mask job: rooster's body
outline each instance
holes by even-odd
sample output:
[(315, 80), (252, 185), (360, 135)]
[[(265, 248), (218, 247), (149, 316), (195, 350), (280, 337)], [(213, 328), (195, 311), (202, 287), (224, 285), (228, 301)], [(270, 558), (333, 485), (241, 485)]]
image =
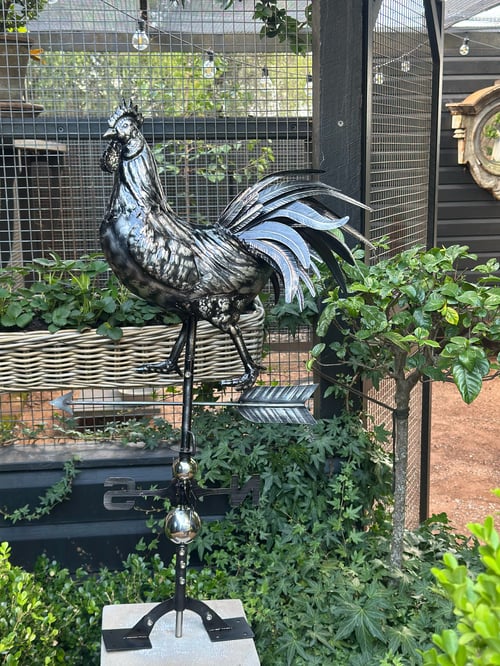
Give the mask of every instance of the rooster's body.
[[(102, 159), (102, 169), (115, 172), (115, 182), (107, 213), (101, 227), (101, 243), (108, 262), (123, 284), (138, 296), (167, 310), (176, 310), (186, 322), (188, 316), (206, 320), (230, 335), (240, 354), (245, 370), (244, 376), (225, 383), (243, 387), (251, 386), (258, 375), (259, 365), (248, 354), (238, 326), (239, 317), (249, 309), (270, 278), (278, 291), (279, 277), (284, 285), (286, 301), (296, 298), (303, 302), (301, 282), (314, 294), (314, 289), (308, 274), (310, 270), (317, 270), (310, 252), (310, 247), (324, 260), (343, 288), (343, 277), (332, 251), (347, 260), (352, 260), (348, 247), (329, 231), (347, 224), (348, 217), (340, 219), (314, 198), (320, 195), (332, 195), (358, 205), (355, 201), (299, 172), (276, 174), (263, 179), (237, 196), (226, 208), (214, 226), (193, 225), (177, 216), (166, 201), (154, 157), (141, 132), (142, 117), (134, 106), (123, 103), (109, 120), (109, 128), (103, 136), (112, 140)], [(178, 371), (177, 361), (184, 345), (185, 331), (184, 326), (170, 358), (163, 363), (144, 366), (142, 370), (164, 372)]]

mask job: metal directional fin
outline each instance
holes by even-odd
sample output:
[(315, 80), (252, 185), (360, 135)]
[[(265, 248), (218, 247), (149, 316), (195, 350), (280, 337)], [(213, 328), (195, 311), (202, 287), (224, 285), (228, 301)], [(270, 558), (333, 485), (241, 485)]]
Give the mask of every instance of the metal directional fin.
[(73, 399), (73, 392), (71, 391), (50, 401), (50, 404), (59, 410), (64, 411), (71, 416), (73, 415), (73, 411), (72, 406), (74, 404)]
[(275, 386), (257, 386), (246, 391), (239, 397), (238, 410), (241, 415), (248, 420), (255, 423), (309, 424), (317, 423), (305, 404), (317, 388), (317, 384), (309, 385)]
[[(316, 422), (305, 404), (317, 388), (317, 383), (308, 385), (274, 386), (258, 386), (247, 390), (241, 394), (238, 402), (196, 402), (199, 406), (222, 407), (230, 406), (235, 407), (244, 418), (254, 423), (311, 424)], [(71, 391), (49, 402), (52, 406), (73, 416), (73, 406), (101, 406), (122, 409), (140, 406), (182, 405), (182, 402), (170, 401), (166, 402), (158, 401), (143, 401), (75, 400)]]

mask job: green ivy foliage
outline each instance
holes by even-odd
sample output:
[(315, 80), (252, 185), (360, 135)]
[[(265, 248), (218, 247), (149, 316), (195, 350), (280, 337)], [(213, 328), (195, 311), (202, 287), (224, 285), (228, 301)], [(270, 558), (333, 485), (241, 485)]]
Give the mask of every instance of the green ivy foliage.
[[(432, 648), (431, 635), (447, 628), (453, 622), (452, 603), (443, 595), (435, 593), (432, 569), (445, 551), (452, 552), (458, 563), (473, 571), (477, 568), (477, 552), (462, 537), (456, 537), (445, 523), (432, 521), (406, 536), (404, 567), (396, 573), (387, 564), (391, 482), (390, 462), (384, 448), (384, 431), (367, 432), (356, 414), (346, 414), (311, 427), (250, 424), (226, 408), (217, 413), (199, 409), (195, 415), (200, 483), (228, 487), (234, 473), (242, 485), (255, 473), (262, 477), (260, 505), (254, 506), (250, 498), (220, 521), (203, 521), (202, 531), (192, 545), (202, 557), (203, 567), (188, 569), (187, 594), (198, 599), (240, 598), (256, 635), (256, 646), (263, 666), (337, 665), (342, 666), (411, 666), (423, 663), (418, 649)], [(174, 595), (174, 564), (163, 562), (155, 551), (153, 544), (139, 543), (139, 552), (128, 556), (120, 571), (101, 570), (97, 575), (81, 569), (74, 574), (43, 558), (32, 575), (10, 565), (7, 546), (3, 546), (0, 572), (0, 663), (23, 666), (28, 663), (99, 666), (102, 607), (109, 604), (161, 601)], [(13, 596), (11, 568), (29, 589), (30, 613), (24, 613), (24, 601)], [(23, 640), (28, 625), (34, 637), (31, 644)], [(162, 508), (157, 523), (163, 522), (165, 513)], [(45, 622), (43, 635), (37, 623)], [(36, 650), (36, 658), (31, 658), (30, 649)]]
[(36, 521), (49, 514), (53, 510), (55, 506), (64, 501), (69, 499), (71, 495), (73, 487), (73, 482), (79, 471), (76, 467), (76, 460), (74, 459), (64, 463), (63, 470), (63, 476), (40, 497), (38, 504), (34, 508), (27, 504), (21, 507), (14, 509), (9, 509), (0, 507), (0, 515), (6, 520), (14, 524), (20, 521)]

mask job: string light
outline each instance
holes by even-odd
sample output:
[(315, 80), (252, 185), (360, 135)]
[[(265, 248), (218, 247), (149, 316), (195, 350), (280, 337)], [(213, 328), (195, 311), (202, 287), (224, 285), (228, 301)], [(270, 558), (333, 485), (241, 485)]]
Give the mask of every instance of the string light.
[(202, 66), (202, 72), (203, 78), (208, 79), (214, 79), (216, 72), (216, 68), (214, 60), (214, 52), (211, 50), (207, 50), (205, 59)]
[(374, 72), (373, 79), (374, 84), (379, 85), (383, 85), (385, 81), (385, 77), (383, 73), (380, 69), (379, 67), (376, 67)]
[(401, 59), (400, 68), (403, 73), (407, 73), (410, 72), (411, 68), (411, 63), (407, 55), (406, 55)]
[(145, 24), (144, 20), (140, 19), (137, 24), (137, 28), (132, 38), (132, 46), (138, 51), (142, 51), (146, 50), (149, 46), (150, 41), (148, 36), (145, 30)]
[(467, 35), (463, 38), (463, 41), (459, 48), (459, 53), (461, 56), (465, 56), (469, 54), (470, 51), (469, 38)]
[(266, 66), (261, 69), (261, 77), (257, 83), (257, 89), (253, 108), (249, 111), (250, 115), (259, 116), (273, 116), (278, 115), (279, 107), (276, 88), (269, 74), (269, 70)]
[(310, 98), (312, 96), (313, 88), (313, 78), (311, 74), (307, 74), (306, 78), (306, 82), (304, 87), (305, 93), (307, 98)]
[(298, 115), (308, 117), (311, 115), (312, 109), (313, 83), (313, 79), (312, 74), (308, 73), (306, 76), (306, 81), (304, 86), (305, 100), (299, 104)]

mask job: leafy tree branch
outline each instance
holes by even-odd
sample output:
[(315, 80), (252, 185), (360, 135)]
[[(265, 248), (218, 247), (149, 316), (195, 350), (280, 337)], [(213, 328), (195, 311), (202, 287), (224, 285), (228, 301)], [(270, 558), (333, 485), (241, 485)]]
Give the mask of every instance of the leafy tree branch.
[[(313, 350), (313, 356), (319, 364), (327, 346), (334, 352), (339, 364), (353, 371), (351, 380), (369, 380), (377, 390), (381, 379), (393, 379), (395, 457), (394, 464), (394, 508), (391, 565), (400, 569), (402, 559), (407, 479), (409, 414), (411, 393), (422, 380), (453, 381), (467, 404), (471, 403), (480, 392), (484, 380), (497, 375), (500, 365), (493, 357), (500, 341), (500, 279), (497, 274), (499, 263), (492, 259), (482, 265), (470, 266), (478, 260), (464, 245), (446, 248), (413, 248), (370, 266), (364, 262), (362, 253), (358, 253), (354, 266), (345, 266), (345, 270), (352, 281), (348, 298), (339, 298), (338, 288), (330, 292), (318, 324), (318, 334), (323, 338), (332, 328), (340, 332), (333, 343), (320, 342)], [(464, 266), (470, 267), (466, 273)]]

